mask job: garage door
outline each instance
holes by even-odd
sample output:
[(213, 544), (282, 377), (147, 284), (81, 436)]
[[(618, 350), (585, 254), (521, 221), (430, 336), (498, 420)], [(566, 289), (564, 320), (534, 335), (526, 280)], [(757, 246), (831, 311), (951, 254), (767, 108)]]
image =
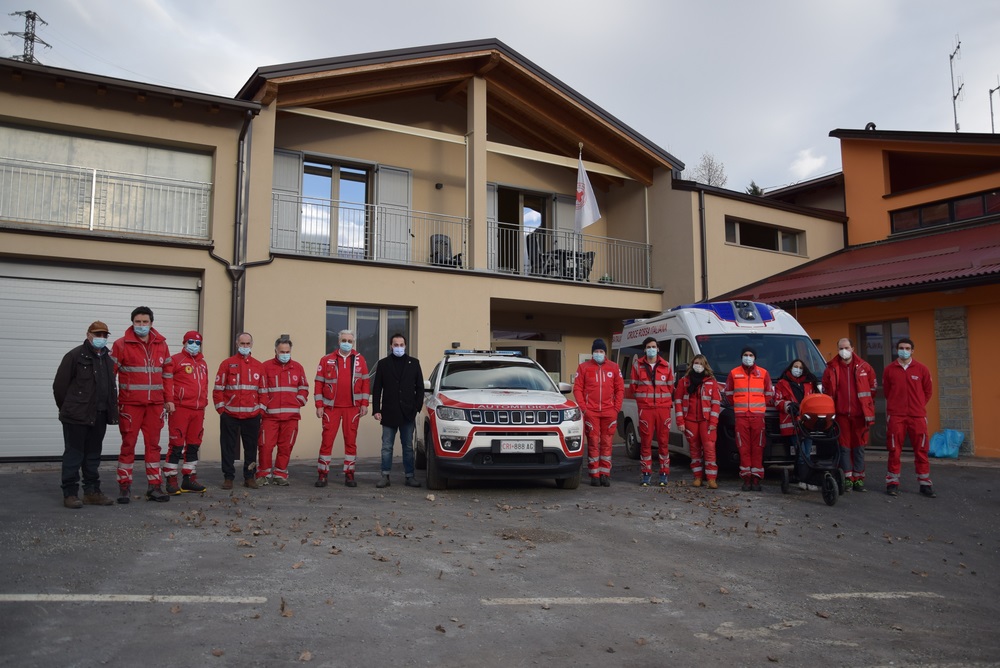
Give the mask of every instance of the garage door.
[[(183, 333), (198, 328), (200, 281), (198, 277), (170, 274), (0, 261), (0, 370), (0, 457), (29, 459), (62, 456), (62, 433), (52, 392), (52, 382), (62, 356), (85, 339), (87, 326), (97, 319), (109, 325), (112, 340), (122, 336), (130, 324), (130, 312), (138, 305), (150, 306), (155, 316), (154, 327), (168, 339), (171, 351), (179, 348)], [(105, 440), (105, 454), (113, 454), (120, 443), (116, 430), (111, 430)]]

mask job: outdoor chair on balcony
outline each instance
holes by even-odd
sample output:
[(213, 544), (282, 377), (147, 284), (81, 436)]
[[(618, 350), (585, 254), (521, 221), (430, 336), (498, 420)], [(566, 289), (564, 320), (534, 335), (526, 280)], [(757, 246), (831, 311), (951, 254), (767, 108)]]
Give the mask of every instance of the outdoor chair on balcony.
[(462, 267), (462, 253), (452, 255), (451, 237), (444, 234), (433, 234), (430, 238), (430, 264), (438, 266)]

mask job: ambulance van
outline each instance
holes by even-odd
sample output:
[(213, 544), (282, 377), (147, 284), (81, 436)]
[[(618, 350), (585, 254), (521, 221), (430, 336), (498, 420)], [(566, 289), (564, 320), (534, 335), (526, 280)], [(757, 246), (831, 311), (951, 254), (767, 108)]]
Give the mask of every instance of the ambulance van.
[[(635, 400), (630, 397), (630, 368), (643, 353), (642, 341), (652, 335), (658, 342), (661, 356), (671, 363), (676, 380), (684, 375), (693, 356), (697, 354), (705, 355), (718, 381), (724, 386), (730, 370), (740, 365), (742, 347), (750, 346), (757, 352), (757, 365), (766, 368), (775, 384), (791, 361), (800, 357), (819, 379), (826, 363), (814, 342), (794, 317), (785, 311), (763, 303), (747, 301), (731, 301), (681, 305), (652, 318), (625, 321), (622, 332), (613, 336), (612, 350), (625, 378), (626, 397), (618, 422), (619, 435), (624, 439), (627, 455), (634, 459), (639, 459), (638, 413)], [(764, 453), (764, 466), (794, 464), (795, 451), (780, 434), (777, 410), (768, 407), (765, 417), (767, 440)], [(717, 460), (720, 468), (738, 468), (739, 458), (735, 443), (734, 416), (724, 397), (717, 440)], [(688, 445), (672, 420), (669, 449), (689, 457)]]

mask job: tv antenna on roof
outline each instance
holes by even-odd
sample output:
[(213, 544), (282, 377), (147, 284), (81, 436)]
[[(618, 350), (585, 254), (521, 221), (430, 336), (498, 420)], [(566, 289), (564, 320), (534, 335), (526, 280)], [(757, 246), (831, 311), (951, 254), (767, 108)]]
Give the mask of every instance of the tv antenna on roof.
[(953, 112), (954, 118), (955, 131), (958, 132), (960, 127), (957, 118), (957, 106), (956, 102), (961, 94), (964, 87), (964, 81), (960, 75), (958, 79), (958, 89), (955, 88), (955, 78), (953, 64), (956, 56), (960, 57), (960, 49), (961, 43), (958, 35), (956, 33), (955, 37), (956, 45), (949, 57), (949, 63), (951, 72)]
[(35, 30), (36, 22), (40, 22), (44, 25), (49, 25), (38, 14), (30, 10), (26, 11), (18, 11), (10, 13), (11, 16), (19, 15), (25, 17), (25, 27), (24, 32), (6, 32), (3, 36), (13, 36), (22, 37), (24, 41), (23, 55), (19, 56), (15, 55), (10, 58), (30, 63), (41, 64), (34, 56), (34, 46), (36, 42), (48, 48), (52, 47), (36, 35)]
[(992, 96), (994, 92), (1000, 91), (1000, 75), (997, 76), (998, 83), (997, 87), (989, 89), (989, 96), (991, 119), (991, 133), (995, 133), (994, 124), (993, 104), (993, 100)]

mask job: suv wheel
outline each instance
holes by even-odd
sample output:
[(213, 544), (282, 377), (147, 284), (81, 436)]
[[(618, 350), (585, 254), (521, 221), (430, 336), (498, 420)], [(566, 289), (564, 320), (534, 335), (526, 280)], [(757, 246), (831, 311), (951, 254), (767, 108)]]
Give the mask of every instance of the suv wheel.
[(582, 470), (582, 462), (581, 465), (577, 470), (575, 474), (568, 478), (560, 478), (556, 479), (556, 484), (558, 488), (563, 489), (574, 490), (578, 488), (581, 482)]
[(447, 488), (447, 479), (441, 475), (438, 465), (433, 443), (431, 442), (427, 445), (426, 456), (427, 460), (426, 465), (426, 480), (428, 489), (435, 490), (443, 490)]
[(427, 469), (427, 447), (430, 442), (430, 436), (429, 429), (424, 428), (423, 447), (422, 449), (414, 442), (414, 451), (415, 459), (414, 463), (416, 469), (423, 470)]

